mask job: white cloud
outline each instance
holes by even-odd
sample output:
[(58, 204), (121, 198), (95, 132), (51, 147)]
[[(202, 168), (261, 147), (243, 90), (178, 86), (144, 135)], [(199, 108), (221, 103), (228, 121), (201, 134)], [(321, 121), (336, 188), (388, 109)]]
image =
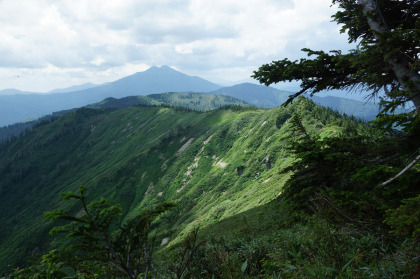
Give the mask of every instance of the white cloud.
[[(301, 57), (300, 49), (304, 47), (327, 50), (348, 47), (345, 35), (338, 35), (338, 25), (329, 21), (336, 8), (330, 8), (331, 0), (155, 0), (54, 0), (2, 0), (0, 4), (0, 64), (0, 89), (9, 88), (36, 91), (46, 91), (86, 82), (98, 83), (113, 80), (143, 70), (152, 65), (171, 65), (184, 72), (218, 80), (232, 80), (245, 79), (262, 64), (287, 57), (294, 59)], [(22, 72), (20, 79), (14, 78)]]

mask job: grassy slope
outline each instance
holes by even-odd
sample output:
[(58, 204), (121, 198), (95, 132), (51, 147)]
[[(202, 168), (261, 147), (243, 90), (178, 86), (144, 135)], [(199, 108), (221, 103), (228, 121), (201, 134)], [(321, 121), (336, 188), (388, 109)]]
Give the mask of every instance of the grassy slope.
[[(104, 196), (112, 203), (120, 203), (125, 215), (135, 214), (164, 201), (176, 201), (179, 206), (158, 220), (160, 237), (171, 237), (170, 245), (174, 244), (196, 225), (203, 227), (209, 226), (229, 217), (267, 203), (280, 193), (288, 174), (280, 174), (280, 170), (289, 165), (292, 159), (286, 149), (288, 137), (293, 136), (287, 123), (277, 130), (275, 123), (277, 115), (285, 108), (266, 110), (218, 110), (205, 113), (191, 112), (167, 108), (145, 107), (132, 107), (110, 112), (85, 109), (68, 115), (47, 125), (40, 126), (29, 134), (6, 145), (0, 145), (0, 224), (3, 229), (0, 233), (0, 272), (21, 263), (26, 256), (58, 245), (47, 233), (52, 224), (45, 221), (42, 216), (43, 211), (63, 207), (76, 214), (80, 209), (77, 205), (62, 201), (58, 194), (67, 191), (77, 191), (80, 184), (88, 187), (88, 195), (91, 200)], [(323, 124), (308, 113), (303, 120), (309, 130), (324, 135), (337, 134), (342, 128), (330, 123), (338, 116), (331, 117), (331, 122)], [(306, 101), (301, 101), (286, 110), (305, 110)]]
[[(230, 96), (226, 96), (210, 94), (196, 93), (163, 93), (159, 94), (154, 94), (146, 96), (131, 96), (117, 99), (115, 98), (107, 98), (100, 102), (89, 105), (86, 107), (99, 109), (104, 108), (120, 109), (129, 107), (135, 105), (142, 105), (159, 106), (164, 105), (176, 107), (183, 107), (198, 111), (209, 111), (223, 106), (232, 105), (249, 106), (249, 104)], [(0, 128), (0, 142), (5, 141), (13, 136), (17, 136), (30, 130), (34, 126), (43, 121), (48, 121), (54, 117), (58, 117), (74, 110), (74, 109), (65, 111), (61, 111), (33, 120), (29, 120), (24, 123), (18, 123)]]

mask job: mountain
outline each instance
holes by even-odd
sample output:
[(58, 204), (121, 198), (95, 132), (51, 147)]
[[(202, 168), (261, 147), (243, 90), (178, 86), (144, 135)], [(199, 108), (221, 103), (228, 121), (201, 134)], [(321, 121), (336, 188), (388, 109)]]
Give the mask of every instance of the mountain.
[[(113, 204), (120, 203), (124, 220), (146, 209), (166, 201), (176, 202), (178, 206), (158, 220), (154, 227), (159, 226), (156, 237), (159, 244), (164, 238), (172, 248), (190, 231), (197, 226), (208, 229), (229, 218), (268, 204), (280, 194), (284, 183), (290, 174), (281, 171), (294, 160), (290, 157), (289, 140), (297, 137), (286, 120), (279, 124), (278, 116), (290, 116), (298, 110), (307, 131), (322, 138), (339, 134), (345, 129), (344, 124), (351, 122), (353, 127), (361, 131), (366, 128), (363, 123), (341, 115), (329, 109), (318, 107), (308, 100), (301, 99), (286, 108), (280, 107), (268, 110), (248, 108), (219, 109), (207, 112), (200, 112), (177, 108), (134, 106), (119, 110), (82, 108), (55, 119), (40, 123), (26, 135), (0, 145), (0, 255), (0, 274), (14, 267), (23, 265), (27, 256), (35, 256), (50, 249), (59, 248), (63, 241), (48, 234), (53, 224), (43, 218), (43, 212), (59, 207), (70, 212), (74, 217), (80, 210), (79, 204), (62, 200), (59, 193), (77, 190), (81, 184), (87, 187), (87, 197), (90, 202), (104, 196)], [(271, 218), (274, 214), (281, 215), (281, 210), (270, 212), (263, 212), (248, 222), (242, 214), (239, 220), (244, 225), (259, 221), (258, 229), (267, 228), (267, 233), (272, 231), (281, 218)], [(263, 226), (262, 221), (270, 218), (270, 226)], [(166, 249), (164, 244), (158, 249)]]
[(48, 94), (36, 94), (24, 95), (20, 94), (12, 95), (0, 96), (0, 126), (2, 126), (38, 117), (57, 111), (76, 108), (101, 101), (109, 97), (120, 98), (128, 96), (141, 95), (168, 92), (208, 92), (221, 87), (201, 78), (187, 75), (174, 70), (167, 66), (157, 67), (154, 66), (149, 69), (107, 84), (75, 92)]
[(283, 91), (270, 87), (249, 83), (240, 84), (228, 87), (224, 87), (209, 93), (213, 94), (228, 95), (237, 98), (255, 106), (263, 108), (273, 108), (278, 106), (285, 102), (290, 94), (292, 94), (292, 92)]
[(111, 96), (114, 97), (123, 97), (131, 95), (146, 95), (155, 93), (174, 92), (208, 92), (220, 88), (221, 86), (210, 82), (199, 77), (186, 75), (167, 66), (158, 67), (154, 66), (143, 72), (126, 77), (107, 85), (107, 90), (120, 91), (122, 95)]
[(364, 102), (350, 99), (346, 98), (331, 96), (320, 97), (316, 96), (308, 97), (316, 103), (323, 106), (328, 107), (346, 114), (349, 115), (353, 115), (359, 118), (366, 120), (374, 120), (379, 112), (379, 105), (369, 102)]
[(65, 88), (59, 89), (55, 89), (48, 92), (49, 94), (60, 93), (65, 93), (79, 91), (92, 88), (94, 87), (101, 86), (96, 84), (90, 83), (85, 83), (85, 84), (73, 86)]
[[(283, 91), (270, 87), (248, 83), (241, 84), (229, 87), (224, 87), (211, 92), (213, 94), (219, 94), (232, 96), (255, 106), (263, 108), (273, 108), (279, 106), (284, 103), (293, 92)], [(307, 95), (307, 97), (312, 99), (316, 103), (322, 106), (331, 108), (345, 114), (350, 115), (366, 120), (374, 120), (379, 111), (379, 106), (376, 104), (354, 100), (346, 98), (329, 96), (322, 97), (316, 96), (311, 97)]]

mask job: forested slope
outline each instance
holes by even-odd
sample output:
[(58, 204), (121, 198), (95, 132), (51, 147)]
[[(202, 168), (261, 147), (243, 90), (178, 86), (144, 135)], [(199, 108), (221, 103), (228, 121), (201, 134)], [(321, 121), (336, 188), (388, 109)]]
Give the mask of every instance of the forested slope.
[(89, 200), (105, 196), (112, 203), (121, 203), (124, 216), (134, 214), (165, 201), (175, 201), (179, 206), (160, 219), (160, 238), (171, 238), (169, 245), (196, 225), (205, 227), (228, 217), (269, 202), (279, 195), (288, 176), (279, 172), (293, 162), (289, 150), (285, 149), (295, 133), (288, 125), (277, 121), (281, 111), (290, 117), (296, 109), (300, 111), (309, 132), (318, 134), (322, 137), (338, 135), (350, 131), (363, 131), (367, 128), (362, 122), (347, 118), (342, 119), (339, 114), (303, 99), (288, 107), (269, 110), (241, 109), (237, 110), (223, 109), (203, 113), (167, 108), (136, 106), (116, 111), (80, 109), (50, 123), (38, 126), (32, 132), (9, 143), (0, 145), (0, 207), (2, 229), (0, 233), (2, 272), (11, 266), (21, 265), (29, 255), (33, 255), (59, 245), (47, 234), (52, 225), (43, 219), (43, 211), (62, 207), (76, 214), (81, 209), (74, 204), (62, 201), (58, 194), (67, 191), (76, 191), (80, 185), (87, 186)]

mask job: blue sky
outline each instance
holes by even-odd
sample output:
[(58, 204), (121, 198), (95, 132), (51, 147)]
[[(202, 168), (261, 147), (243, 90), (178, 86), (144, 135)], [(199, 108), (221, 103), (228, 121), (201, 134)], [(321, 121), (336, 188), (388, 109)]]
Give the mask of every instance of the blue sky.
[(98, 84), (115, 80), (146, 69), (153, 65), (167, 65), (190, 75), (196, 75), (217, 83), (228, 84), (248, 79), (252, 72), (265, 63), (284, 58), (297, 59), (302, 56), (300, 49), (307, 47), (318, 50), (349, 49), (346, 34), (339, 34), (339, 26), (330, 20), (337, 7), (331, 7), (331, 0), (117, 0), (0, 0), (0, 89), (15, 88), (21, 90), (41, 92), (90, 82)]

